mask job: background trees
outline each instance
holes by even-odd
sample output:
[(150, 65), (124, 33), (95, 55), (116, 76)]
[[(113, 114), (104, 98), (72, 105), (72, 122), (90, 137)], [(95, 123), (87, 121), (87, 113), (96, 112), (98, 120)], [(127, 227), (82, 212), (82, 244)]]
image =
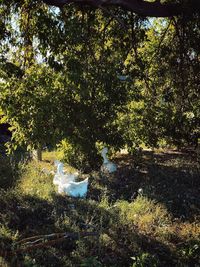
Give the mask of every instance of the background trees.
[[(137, 86), (141, 89), (140, 93), (141, 98), (139, 102), (133, 102), (131, 111), (134, 113), (135, 121), (139, 127), (133, 126), (132, 131), (136, 131), (146, 144), (154, 146), (163, 139), (168, 143), (174, 144), (179, 146), (197, 143), (199, 132), (198, 116), (199, 112), (199, 49), (197, 46), (199, 33), (199, 23), (194, 15), (194, 18), (182, 18), (167, 20), (153, 21), (153, 25), (146, 31), (146, 39), (142, 47), (137, 50), (144, 67), (143, 72), (146, 75), (138, 81)], [(140, 102), (140, 110), (137, 109)], [(140, 119), (137, 122), (136, 118)]]

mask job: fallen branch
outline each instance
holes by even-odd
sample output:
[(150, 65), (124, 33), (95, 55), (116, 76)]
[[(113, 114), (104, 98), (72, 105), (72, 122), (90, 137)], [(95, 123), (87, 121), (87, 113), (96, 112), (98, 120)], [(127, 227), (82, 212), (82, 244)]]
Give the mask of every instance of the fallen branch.
[[(76, 239), (78, 239), (82, 237), (92, 236), (96, 236), (100, 235), (96, 232), (81, 232), (79, 233), (64, 233), (61, 237), (47, 241), (46, 241), (42, 238), (48, 238), (46, 237), (40, 238), (35, 240), (31, 242), (31, 241), (24, 243), (25, 247), (26, 245), (27, 247), (17, 249), (12, 252), (14, 253), (18, 253), (32, 251), (30, 250), (41, 248), (48, 247), (64, 241), (69, 238)], [(58, 233), (57, 237), (59, 235)], [(56, 237), (56, 234), (55, 235)], [(43, 242), (40, 242), (41, 241)], [(38, 242), (40, 243), (37, 243)]]
[(17, 249), (9, 250), (1, 250), (0, 252), (0, 256), (6, 257), (14, 255), (20, 253), (32, 251), (32, 250), (42, 248), (49, 247), (51, 246), (62, 242), (69, 238), (76, 239), (82, 238), (90, 236), (94, 236), (99, 237), (99, 233), (97, 232), (77, 232), (73, 233), (55, 233), (47, 235), (39, 235), (31, 237), (26, 238), (19, 241), (15, 244), (17, 245), (24, 246)]
[(39, 235), (26, 238), (25, 238), (21, 240), (16, 243), (17, 245), (26, 243), (27, 242), (36, 240), (40, 238), (40, 239), (43, 238), (43, 239), (46, 238), (56, 237), (61, 236), (63, 236), (67, 233), (51, 233), (53, 234), (43, 235)]

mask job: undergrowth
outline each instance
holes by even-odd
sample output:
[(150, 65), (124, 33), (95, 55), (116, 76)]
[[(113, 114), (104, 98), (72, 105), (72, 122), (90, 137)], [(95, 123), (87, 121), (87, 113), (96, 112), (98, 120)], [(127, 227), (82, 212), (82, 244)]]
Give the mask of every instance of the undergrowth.
[[(128, 156), (119, 157), (116, 161), (118, 165), (118, 171), (111, 175), (104, 175), (98, 172), (89, 173), (89, 187), (87, 197), (83, 199), (77, 199), (57, 194), (57, 188), (52, 184), (53, 176), (50, 172), (54, 170), (52, 153), (45, 153), (45, 160), (41, 163), (33, 162), (17, 164), (16, 169), (7, 158), (0, 158), (0, 187), (0, 266), (27, 266), (31, 267), (56, 266), (76, 267), (81, 266), (88, 267), (93, 266), (132, 267), (141, 266), (148, 267), (161, 266), (165, 267), (174, 266), (200, 266), (200, 239), (199, 206), (197, 200), (199, 169), (194, 169), (195, 164), (186, 168), (185, 165), (180, 166), (182, 161), (186, 165), (187, 158), (176, 159), (177, 155), (170, 161), (169, 157), (160, 158), (147, 154), (141, 156), (140, 161)], [(29, 237), (63, 232), (79, 234), (75, 237), (70, 237), (48, 247), (35, 248), (28, 251), (23, 250), (24, 246), (18, 242)], [(98, 233), (92, 236), (81, 237), (79, 233)], [(172, 165), (178, 161), (178, 167)], [(187, 172), (182, 172), (183, 168)]]

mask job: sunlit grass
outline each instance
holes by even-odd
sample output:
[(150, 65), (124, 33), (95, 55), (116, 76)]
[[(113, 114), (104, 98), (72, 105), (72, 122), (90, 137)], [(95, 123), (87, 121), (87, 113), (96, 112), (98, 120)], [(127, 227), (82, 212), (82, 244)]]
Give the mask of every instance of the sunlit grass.
[(116, 204), (120, 211), (121, 218), (123, 218), (123, 221), (130, 224), (137, 225), (138, 228), (141, 232), (155, 236), (161, 231), (161, 229), (166, 227), (170, 225), (171, 223), (171, 219), (169, 214), (166, 208), (162, 205), (161, 204), (149, 199), (146, 197), (142, 196), (138, 196), (133, 202), (129, 203), (126, 201), (120, 201)]
[(46, 162), (42, 163), (40, 162), (32, 161), (25, 166), (20, 180), (19, 181), (17, 186), (20, 191), (24, 194), (35, 196), (36, 196), (43, 199), (51, 200), (51, 196), (54, 191), (55, 193), (55, 189), (53, 183), (53, 175), (49, 174), (45, 174), (42, 170), (44, 168), (48, 169), (46, 170), (51, 170), (51, 166), (47, 163)]
[(52, 163), (56, 160), (60, 160), (62, 159), (62, 155), (56, 150), (52, 151), (43, 151), (42, 155), (43, 161), (48, 161)]
[(39, 162), (40, 166), (43, 168), (47, 168), (49, 170), (53, 170), (55, 171), (56, 169), (54, 165), (54, 161), (57, 160), (62, 161), (64, 164), (64, 170), (70, 172), (75, 172), (76, 170), (76, 169), (70, 166), (63, 161), (64, 154), (61, 152), (57, 150), (53, 150), (55, 151), (44, 151), (42, 154), (42, 158), (43, 158), (42, 162)]

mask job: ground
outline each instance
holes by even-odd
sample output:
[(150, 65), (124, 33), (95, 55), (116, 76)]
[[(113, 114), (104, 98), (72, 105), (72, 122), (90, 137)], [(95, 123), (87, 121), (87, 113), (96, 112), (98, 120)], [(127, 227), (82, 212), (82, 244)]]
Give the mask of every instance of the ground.
[[(87, 197), (83, 199), (75, 199), (57, 194), (56, 188), (52, 183), (53, 175), (44, 173), (44, 168), (49, 171), (54, 169), (53, 160), (56, 154), (46, 152), (43, 163), (29, 162), (18, 163), (2, 157), (0, 167), (0, 230), (0, 266), (31, 266), (35, 267), (48, 266), (110, 266), (114, 267), (149, 266), (164, 266), (168, 267), (179, 266), (200, 266), (200, 204), (199, 200), (200, 188), (200, 167), (195, 153), (191, 151), (162, 150), (158, 152), (145, 150), (136, 152), (133, 156), (125, 154), (119, 154), (114, 160), (118, 166), (117, 172), (109, 175), (98, 172), (89, 173), (89, 187)], [(66, 232), (71, 236), (59, 239)], [(31, 241), (23, 239), (32, 237)], [(58, 234), (56, 235), (46, 236), (54, 233)], [(46, 243), (56, 239), (53, 243)], [(91, 236), (86, 235), (90, 232)]]

